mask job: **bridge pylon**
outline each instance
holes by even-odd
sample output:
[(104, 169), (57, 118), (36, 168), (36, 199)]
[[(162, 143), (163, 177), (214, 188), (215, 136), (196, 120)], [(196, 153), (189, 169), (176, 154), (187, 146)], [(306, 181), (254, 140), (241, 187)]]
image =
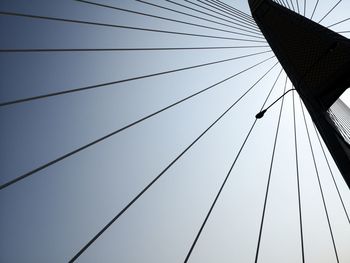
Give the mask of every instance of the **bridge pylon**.
[(271, 0), (249, 0), (250, 9), (253, 17), (269, 44), (300, 96), (311, 117), (350, 189), (350, 130), (346, 125), (350, 125), (350, 109), (338, 99), (350, 85), (350, 40), (335, 32)]

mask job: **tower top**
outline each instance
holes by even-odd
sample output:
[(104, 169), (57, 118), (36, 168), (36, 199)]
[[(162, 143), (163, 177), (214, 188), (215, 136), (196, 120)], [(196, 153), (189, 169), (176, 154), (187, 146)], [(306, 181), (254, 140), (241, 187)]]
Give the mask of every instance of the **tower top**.
[(319, 100), (326, 110), (331, 106), (350, 85), (350, 77), (348, 70), (350, 67), (350, 40), (335, 32), (317, 23), (270, 0), (249, 0), (252, 14), (257, 24), (297, 90), (301, 94), (306, 98), (312, 98), (312, 100)]

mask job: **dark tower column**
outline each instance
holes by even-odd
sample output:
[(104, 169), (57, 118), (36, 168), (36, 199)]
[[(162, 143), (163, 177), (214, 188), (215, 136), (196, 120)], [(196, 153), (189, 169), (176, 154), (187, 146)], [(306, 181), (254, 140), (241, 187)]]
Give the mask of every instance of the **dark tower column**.
[[(349, 142), (340, 131), (333, 117), (329, 112), (330, 107), (336, 102), (344, 91), (350, 87), (350, 40), (292, 11), (270, 0), (248, 0), (253, 17), (289, 77), (304, 103), (343, 176), (350, 189), (350, 146)], [(350, 122), (350, 110), (346, 120)]]

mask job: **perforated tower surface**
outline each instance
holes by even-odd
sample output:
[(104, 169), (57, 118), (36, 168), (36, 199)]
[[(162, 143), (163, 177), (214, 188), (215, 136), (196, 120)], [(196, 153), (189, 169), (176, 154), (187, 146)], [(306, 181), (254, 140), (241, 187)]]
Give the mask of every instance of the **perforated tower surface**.
[(350, 187), (350, 146), (334, 127), (333, 121), (327, 111), (350, 85), (350, 40), (316, 23), (311, 20), (276, 3), (271, 0), (248, 0), (253, 17), (298, 92), (332, 155), (349, 187)]

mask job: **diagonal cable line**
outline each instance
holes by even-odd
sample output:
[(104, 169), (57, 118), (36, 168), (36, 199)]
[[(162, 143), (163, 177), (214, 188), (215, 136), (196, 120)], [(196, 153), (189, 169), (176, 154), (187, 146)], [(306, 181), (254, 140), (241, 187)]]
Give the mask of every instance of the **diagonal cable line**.
[(347, 219), (350, 225), (350, 220), (349, 215), (346, 208), (342, 197), (336, 181), (334, 177), (334, 175), (329, 163), (328, 158), (326, 154), (323, 146), (319, 135), (317, 130), (315, 124), (313, 123), (314, 128), (320, 145), (323, 153), (323, 155), (325, 159), (329, 170), (334, 184), (338, 194), (340, 200), (345, 214)]
[(138, 27), (127, 26), (121, 25), (111, 24), (95, 22), (79, 20), (52, 17), (33, 15), (20, 13), (8, 12), (2, 12), (1, 10), (0, 15), (14, 16), (21, 17), (36, 19), (55, 21), (72, 23), (77, 24), (91, 25), (123, 29), (130, 30), (134, 30), (148, 32), (167, 34), (179, 35), (186, 36), (217, 39), (249, 42), (264, 43), (266, 42), (264, 41), (255, 40), (249, 39), (236, 38), (217, 36), (201, 34), (197, 34), (184, 32), (173, 31), (154, 29)]
[[(258, 28), (256, 24), (254, 23), (248, 23), (244, 21), (235, 19), (230, 16), (226, 15), (222, 12), (218, 12), (216, 11), (201, 5), (193, 2), (189, 0), (183, 0), (186, 2), (191, 4), (208, 11), (216, 14), (227, 18), (231, 20), (229, 21), (234, 21), (241, 24), (239, 25), (241, 26), (245, 26), (251, 29), (255, 29), (258, 30)], [(209, 14), (208, 12), (207, 14)]]
[(283, 4), (283, 6), (290, 9), (288, 2), (288, 0), (281, 0), (281, 1)]
[[(227, 10), (218, 9), (218, 5), (216, 3), (213, 7), (213, 3), (207, 0), (196, 0), (198, 2), (207, 5), (205, 6), (204, 6), (197, 4), (194, 1), (193, 3), (194, 0), (182, 0), (184, 1), (191, 4), (207, 10), (213, 13), (215, 13), (219, 15), (224, 16), (230, 19), (232, 19), (232, 16), (248, 23), (247, 25), (256, 27), (255, 21), (250, 18), (252, 17), (246, 17), (246, 16), (236, 12), (231, 12), (227, 13)], [(247, 18), (249, 20), (248, 21), (241, 19), (243, 18)], [(205, 7), (207, 6), (211, 6), (210, 7), (212, 8)], [(213, 8), (215, 9), (213, 10), (214, 9), (210, 9)]]
[(300, 234), (300, 238), (301, 256), (302, 263), (305, 263), (305, 255), (304, 236), (303, 229), (302, 210), (301, 197), (300, 180), (298, 154), (297, 130), (296, 121), (296, 113), (295, 109), (296, 107), (295, 105), (294, 90), (292, 95), (293, 109), (293, 118), (294, 138), (295, 157), (296, 167), (296, 173), (297, 185), (298, 205), (299, 225)]
[(340, 21), (332, 24), (328, 26), (327, 27), (327, 28), (334, 27), (332, 26), (338, 25), (345, 22), (350, 20), (350, 18), (346, 18), (346, 19)]
[[(234, 20), (250, 26), (256, 26), (256, 23), (246, 19), (231, 12), (229, 12), (217, 6), (213, 5), (208, 2), (205, 2), (201, 0), (197, 0), (198, 2), (203, 4), (214, 9), (214, 10), (207, 8), (205, 9), (219, 14), (221, 15), (226, 14), (229, 16), (224, 16), (228, 18), (234, 19)], [(202, 6), (200, 7), (204, 8), (206, 7)]]
[(286, 5), (284, 1), (282, 0), (278, 0), (278, 4), (284, 7), (286, 7)]
[(116, 130), (87, 144), (76, 149), (57, 158), (34, 169), (20, 176), (19, 176), (12, 180), (0, 185), (0, 191), (18, 182), (35, 174), (40, 171), (45, 169), (63, 160), (84, 150), (115, 135), (141, 122), (159, 114), (160, 113), (177, 105), (198, 95), (204, 92), (237, 76), (275, 57), (273, 56), (249, 67), (231, 76), (204, 89), (189, 96), (155, 112), (134, 122)]
[(111, 220), (76, 254), (73, 257), (69, 262), (70, 263), (75, 262), (80, 256), (83, 253), (107, 230), (115, 221), (135, 203), (146, 191), (166, 173), (172, 166), (174, 164), (189, 150), (215, 125), (242, 99), (270, 72), (278, 63), (277, 61), (260, 79), (243, 94), (227, 109), (205, 130), (189, 145), (185, 149), (156, 177), (131, 201)]
[[(294, 4), (293, 5), (293, 0), (290, 0), (291, 6), (292, 6), (292, 10), (295, 11)], [(289, 0), (285, 0), (287, 1)]]
[(342, 1), (343, 0), (339, 0), (325, 15), (317, 22), (320, 23), (330, 14), (331, 14), (331, 13)]
[(300, 15), (300, 11), (299, 2), (298, 0), (294, 0), (296, 1), (297, 9), (297, 10)]
[(237, 26), (243, 27), (245, 29), (249, 28), (248, 29), (257, 32), (255, 33), (260, 33), (260, 31), (256, 28), (247, 27), (235, 22), (234, 21), (219, 17), (215, 15), (207, 13), (207, 12), (202, 11), (195, 8), (190, 7), (186, 5), (181, 4), (171, 0), (163, 0), (165, 1), (173, 4), (199, 13), (209, 16), (213, 18), (220, 19), (218, 20), (224, 21)]
[(312, 14), (310, 18), (312, 20), (318, 6), (319, 2), (319, 0), (317, 0), (317, 1), (312, 12)]
[(319, 175), (318, 169), (315, 158), (313, 148), (311, 141), (307, 123), (304, 110), (301, 99), (299, 96), (300, 104), (300, 106), (302, 110), (303, 117), (309, 143), (310, 149), (312, 154), (313, 162), (315, 170), (317, 177), (317, 179), (321, 195), (324, 209), (326, 216), (331, 237), (334, 251), (336, 258), (337, 263), (339, 263), (338, 253), (337, 250), (334, 238), (333, 231), (331, 225), (327, 207), (323, 191), (322, 186)]
[(31, 101), (67, 94), (95, 89), (109, 86), (122, 83), (153, 77), (174, 73), (208, 66), (226, 62), (235, 60), (250, 57), (270, 52), (272, 51), (265, 51), (252, 54), (236, 57), (231, 58), (217, 61), (191, 66), (165, 71), (144, 75), (125, 79), (109, 82), (93, 85), (78, 88), (62, 91), (41, 95), (26, 98), (5, 102), (0, 103), (0, 107)]
[(246, 18), (248, 17), (241, 15), (243, 14), (236, 13), (229, 9), (217, 3), (206, 0), (207, 1), (197, 0), (198, 1), (219, 11), (225, 12), (226, 13), (237, 18), (247, 22), (250, 23), (256, 24), (254, 20), (251, 18)]
[[(215, 197), (208, 211), (202, 224), (201, 225), (199, 230), (188, 252), (184, 261), (184, 263), (187, 263), (193, 251), (207, 222), (216, 204), (216, 203), (220, 196), (222, 191), (224, 188), (239, 157), (254, 128), (257, 121), (257, 119), (255, 119), (240, 148), (234, 159), (234, 160), (225, 178), (220, 187), (218, 192)], [(270, 89), (270, 90), (261, 108), (261, 110), (263, 109), (271, 94), (274, 86)]]
[(281, 6), (286, 8), (286, 5), (283, 0), (273, 0), (273, 1)]
[[(184, 12), (180, 11), (170, 8), (156, 4), (147, 2), (143, 0), (134, 0), (136, 1), (140, 3), (141, 3), (159, 8), (165, 10), (166, 10), (180, 14), (198, 19), (212, 23), (231, 28), (245, 32), (262, 36), (261, 32), (252, 31), (242, 28), (237, 27), (232, 25), (223, 23), (213, 20), (205, 18), (191, 14)], [(241, 33), (241, 35), (249, 36), (253, 36), (252, 35)]]
[[(280, 125), (283, 108), (284, 102), (284, 98), (283, 96), (280, 108), (279, 115), (277, 123), (275, 137), (274, 141), (272, 154), (271, 158), (269, 171), (267, 183), (263, 209), (260, 225), (260, 226), (257, 245), (255, 257), (255, 261), (253, 262), (257, 263), (259, 258), (260, 246), (262, 234), (264, 223), (266, 211), (267, 203), (269, 192), (272, 173), (276, 148)], [(273, 85), (273, 87), (275, 86), (283, 70), (282, 68), (281, 70)], [(286, 76), (283, 95), (285, 93), (286, 89), (288, 76)]]
[(230, 10), (234, 13), (239, 14), (245, 17), (255, 23), (255, 22), (251, 15), (248, 14), (236, 8), (234, 8), (234, 7), (223, 2), (218, 0), (205, 0), (209, 2), (214, 2), (219, 5), (225, 7)]
[[(203, 28), (228, 33), (241, 35), (241, 33), (223, 29), (216, 28), (208, 26), (193, 23), (175, 19), (164, 17), (136, 11), (122, 8), (114, 6), (98, 3), (85, 0), (74, 0), (77, 2), (83, 3), (87, 4), (101, 7), (120, 11), (139, 15), (158, 19), (167, 21), (177, 23)], [(264, 39), (263, 37), (257, 36), (251, 36), (257, 38)]]
[(288, 0), (285, 0), (286, 4), (288, 9), (291, 9), (291, 5), (290, 7), (289, 2)]
[[(283, 1), (285, 0), (281, 0), (281, 2), (282, 2), (284, 7), (287, 8), (288, 8), (286, 2)], [(287, 1), (288, 0), (286, 0), (286, 1)]]
[(0, 53), (6, 53), (27, 52), (123, 52), (146, 51), (170, 51), (193, 50), (215, 50), (234, 49), (238, 49), (261, 48), (269, 48), (269, 45), (264, 46), (258, 45), (258, 46), (249, 45), (247, 46), (210, 46), (204, 47), (206, 46), (200, 47), (161, 47), (139, 48), (43, 48), (21, 49), (0, 49)]
[(277, 2), (279, 5), (284, 6), (284, 4), (279, 0), (274, 1)]

